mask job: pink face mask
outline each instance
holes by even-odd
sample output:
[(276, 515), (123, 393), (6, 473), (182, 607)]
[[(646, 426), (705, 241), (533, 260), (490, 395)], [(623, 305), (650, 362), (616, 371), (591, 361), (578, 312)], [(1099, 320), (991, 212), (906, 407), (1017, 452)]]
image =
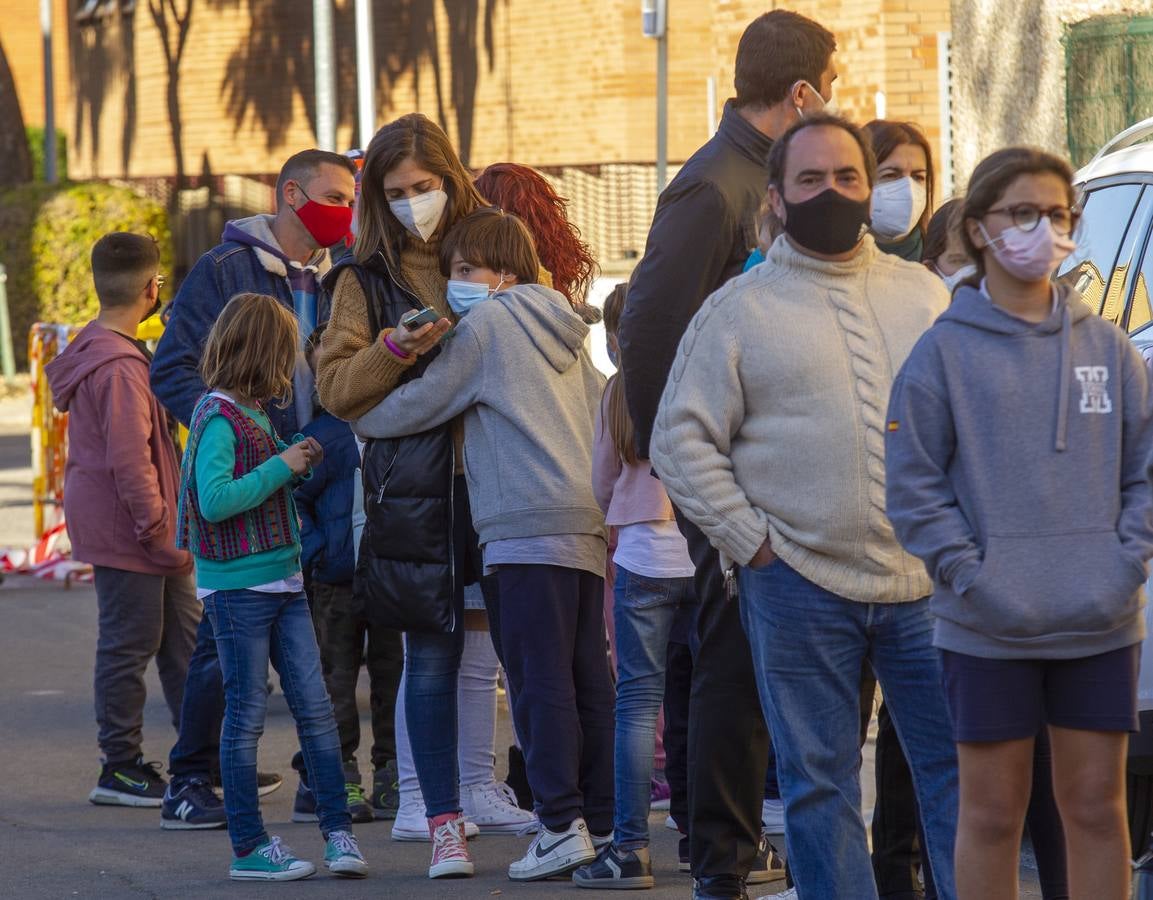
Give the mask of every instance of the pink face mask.
[(1069, 236), (1056, 234), (1047, 215), (1030, 231), (1025, 231), (1016, 226), (1007, 227), (997, 238), (990, 238), (981, 222), (979, 227), (1000, 265), (1012, 276), (1022, 281), (1046, 281), (1053, 272), (1076, 247), (1075, 241)]

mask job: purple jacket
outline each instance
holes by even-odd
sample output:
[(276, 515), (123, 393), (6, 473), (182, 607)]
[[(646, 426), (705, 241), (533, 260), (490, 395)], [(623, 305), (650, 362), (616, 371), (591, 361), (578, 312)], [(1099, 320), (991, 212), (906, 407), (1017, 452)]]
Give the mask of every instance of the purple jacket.
[(188, 575), (193, 568), (190, 556), (174, 547), (179, 466), (164, 411), (149, 388), (149, 363), (144, 353), (128, 339), (92, 321), (46, 369), (56, 408), (68, 414), (68, 457), (65, 471), (64, 508), (74, 557), (84, 562), (141, 573), (170, 576)]

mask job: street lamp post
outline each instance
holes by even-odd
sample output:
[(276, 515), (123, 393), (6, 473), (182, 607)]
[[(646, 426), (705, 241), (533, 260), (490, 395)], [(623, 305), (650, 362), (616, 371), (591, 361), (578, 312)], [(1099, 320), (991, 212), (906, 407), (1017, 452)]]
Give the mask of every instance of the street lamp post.
[(656, 150), (657, 188), (658, 194), (664, 189), (667, 179), (667, 95), (668, 59), (667, 36), (667, 0), (642, 0), (642, 28), (644, 36), (657, 39), (657, 67)]
[(43, 134), (44, 148), (44, 180), (51, 185), (57, 181), (57, 165), (54, 92), (54, 72), (52, 52), (52, 0), (40, 0), (40, 15), (42, 38), (44, 85), (44, 125)]
[(375, 131), (376, 112), (375, 105), (375, 89), (376, 77), (374, 57), (374, 40), (372, 6), (372, 0), (356, 0), (355, 8), (356, 26), (357, 91), (358, 105), (358, 135), (360, 148), (366, 148)]
[(334, 151), (336, 147), (335, 59), (334, 52), (332, 0), (313, 0), (314, 22), (314, 58), (316, 89), (316, 139), (319, 149)]

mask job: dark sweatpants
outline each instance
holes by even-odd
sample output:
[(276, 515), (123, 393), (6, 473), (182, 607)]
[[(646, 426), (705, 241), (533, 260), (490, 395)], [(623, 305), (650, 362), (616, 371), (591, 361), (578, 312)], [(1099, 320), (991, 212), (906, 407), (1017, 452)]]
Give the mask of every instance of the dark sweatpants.
[(357, 686), (362, 665), (366, 666), (369, 674), (372, 733), (371, 762), (374, 771), (384, 768), (387, 762), (396, 759), (395, 713), (398, 690), (404, 665), (404, 651), (400, 633), (371, 623), (364, 613), (363, 600), (355, 595), (351, 584), (328, 584), (313, 580), (309, 587), (312, 615), (321, 656), (323, 673), (332, 703), (340, 737), (343, 762), (354, 761), (361, 740), (360, 717), (356, 697)]
[(500, 604), (500, 644), (511, 689), (514, 722), (525, 749), (527, 777), (537, 803), (538, 818), (552, 831), (564, 831), (576, 817), (583, 816), (591, 833), (603, 836), (613, 830), (614, 740), (615, 695), (608, 661), (603, 606), (603, 578), (581, 570), (547, 565), (509, 564), (497, 567)]
[(155, 659), (165, 699), (177, 728), (189, 663), (202, 610), (191, 576), (167, 577), (102, 566), (93, 566), (98, 612), (98, 633), (94, 680), (95, 707), (100, 751), (107, 762), (119, 764), (133, 761), (142, 753), (142, 732), (146, 694), (145, 673), (151, 659)]

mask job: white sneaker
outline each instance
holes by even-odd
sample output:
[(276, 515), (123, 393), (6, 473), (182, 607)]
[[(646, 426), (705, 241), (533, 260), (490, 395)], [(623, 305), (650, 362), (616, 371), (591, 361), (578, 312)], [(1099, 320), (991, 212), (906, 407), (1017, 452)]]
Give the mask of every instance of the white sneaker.
[(758, 900), (798, 900), (798, 890), (794, 887), (782, 892), (763, 896), (756, 899)]
[(674, 818), (670, 815), (667, 815), (664, 824), (666, 829), (675, 831), (679, 831), (677, 824)]
[(584, 818), (577, 817), (565, 831), (553, 832), (542, 825), (523, 858), (509, 865), (508, 878), (514, 881), (534, 881), (565, 873), (596, 859), (596, 852)]
[(771, 834), (783, 834), (785, 830), (785, 820), (783, 799), (764, 799), (762, 806), (762, 822), (765, 831)]
[(461, 802), (463, 814), (477, 826), (481, 834), (524, 833), (536, 823), (536, 816), (530, 811), (522, 810), (516, 805), (514, 793), (505, 783), (491, 781), (484, 784), (461, 786)]
[[(428, 842), (432, 840), (429, 834), (424, 801), (420, 791), (400, 791), (400, 801), (396, 817), (391, 830), (391, 840), (402, 842)], [(480, 832), (476, 824), (466, 820), (464, 833), (467, 840), (476, 837)]]

